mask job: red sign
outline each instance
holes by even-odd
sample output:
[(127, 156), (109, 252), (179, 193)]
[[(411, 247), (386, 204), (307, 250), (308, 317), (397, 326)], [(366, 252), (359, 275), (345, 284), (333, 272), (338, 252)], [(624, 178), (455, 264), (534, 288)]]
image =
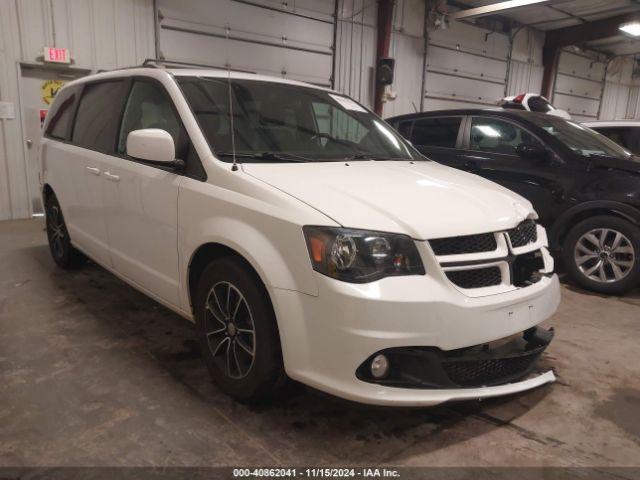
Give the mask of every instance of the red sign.
[(44, 61), (52, 63), (61, 63), (70, 64), (70, 57), (69, 50), (65, 48), (45, 47), (44, 50)]
[(48, 111), (47, 109), (41, 109), (39, 110), (41, 129), (43, 125), (47, 115)]

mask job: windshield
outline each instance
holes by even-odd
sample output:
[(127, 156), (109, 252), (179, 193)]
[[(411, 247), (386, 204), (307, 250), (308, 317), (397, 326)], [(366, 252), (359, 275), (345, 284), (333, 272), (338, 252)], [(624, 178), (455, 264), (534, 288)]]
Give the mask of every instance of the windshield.
[(545, 130), (576, 153), (584, 157), (597, 156), (604, 156), (627, 159), (631, 157), (631, 153), (610, 140), (606, 137), (584, 126), (577, 123), (548, 115), (530, 115), (527, 119)]
[(227, 78), (193, 77), (179, 77), (178, 81), (203, 131), (216, 155), (223, 161), (232, 161), (231, 154), (234, 149), (240, 161), (245, 162), (357, 160), (406, 160), (423, 159), (387, 124), (347, 97), (321, 90), (308, 87), (244, 79), (231, 79), (233, 123), (233, 136), (230, 126), (229, 84)]

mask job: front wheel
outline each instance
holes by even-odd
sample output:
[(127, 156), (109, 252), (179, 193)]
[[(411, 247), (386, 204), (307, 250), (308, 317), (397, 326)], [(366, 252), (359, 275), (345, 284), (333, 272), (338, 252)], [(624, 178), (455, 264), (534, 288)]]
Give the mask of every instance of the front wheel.
[(269, 397), (284, 376), (279, 336), (275, 316), (266, 291), (259, 279), (240, 261), (234, 258), (223, 258), (212, 262), (204, 270), (198, 284), (195, 302), (196, 334), (209, 371), (214, 381), (222, 391), (237, 399), (245, 401), (259, 401)]
[(86, 262), (86, 258), (82, 253), (72, 246), (66, 224), (58, 201), (54, 193), (50, 193), (47, 197), (45, 206), (46, 218), (46, 229), (51, 255), (58, 266), (65, 269), (72, 269), (80, 267)]
[(640, 282), (640, 228), (628, 221), (617, 217), (609, 216), (598, 216), (584, 220), (573, 227), (568, 233), (564, 243), (563, 259), (569, 274), (577, 283), (587, 289), (606, 294), (618, 294), (623, 293), (637, 286)]

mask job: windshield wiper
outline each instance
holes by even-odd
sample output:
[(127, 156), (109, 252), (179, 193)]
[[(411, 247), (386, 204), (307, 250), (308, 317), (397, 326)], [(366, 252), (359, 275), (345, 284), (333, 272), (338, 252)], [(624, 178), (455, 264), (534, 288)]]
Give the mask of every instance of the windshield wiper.
[(343, 159), (346, 160), (360, 160), (383, 161), (412, 161), (412, 158), (393, 157), (385, 156), (379, 156), (372, 153), (357, 153), (348, 156)]
[(229, 157), (244, 158), (255, 159), (267, 161), (284, 162), (312, 162), (313, 160), (309, 158), (289, 153), (279, 153), (266, 151), (259, 153), (243, 153), (223, 152), (216, 152), (216, 155), (220, 157)]

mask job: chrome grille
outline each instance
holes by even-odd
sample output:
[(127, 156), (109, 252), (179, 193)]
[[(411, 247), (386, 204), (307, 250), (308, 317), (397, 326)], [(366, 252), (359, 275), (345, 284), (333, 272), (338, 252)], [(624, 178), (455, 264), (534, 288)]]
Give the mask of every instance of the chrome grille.
[(475, 253), (486, 252), (490, 252), (496, 250), (497, 246), (495, 235), (491, 233), (434, 239), (429, 241), (434, 253), (439, 256)]
[(537, 241), (537, 232), (536, 223), (532, 220), (526, 220), (507, 232), (511, 241), (511, 245), (515, 248), (521, 247)]
[(445, 272), (448, 279), (457, 286), (461, 288), (467, 289), (487, 287), (498, 285), (501, 283), (502, 279), (500, 268), (493, 266), (493, 267), (470, 269), (471, 270), (457, 270)]

